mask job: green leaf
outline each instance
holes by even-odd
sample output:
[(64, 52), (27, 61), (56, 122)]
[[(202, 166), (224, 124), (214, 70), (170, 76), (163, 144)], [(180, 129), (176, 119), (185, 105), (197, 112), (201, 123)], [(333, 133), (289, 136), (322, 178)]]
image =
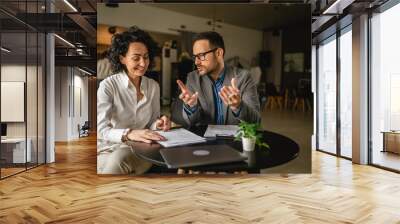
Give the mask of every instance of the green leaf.
[(241, 120), (238, 126), (239, 128), (239, 130), (236, 135), (235, 138), (236, 141), (240, 141), (242, 137), (248, 138), (252, 138), (256, 139), (256, 145), (257, 145), (261, 148), (270, 148), (268, 144), (263, 142), (262, 141), (262, 134), (257, 132), (260, 128), (261, 130), (261, 125), (258, 123), (249, 123)]

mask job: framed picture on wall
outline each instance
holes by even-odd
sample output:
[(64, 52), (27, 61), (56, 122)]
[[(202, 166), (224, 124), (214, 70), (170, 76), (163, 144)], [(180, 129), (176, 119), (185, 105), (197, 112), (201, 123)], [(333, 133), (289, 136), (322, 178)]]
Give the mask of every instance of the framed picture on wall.
[(298, 53), (288, 53), (284, 54), (284, 72), (304, 72), (304, 53), (300, 53), (302, 52)]

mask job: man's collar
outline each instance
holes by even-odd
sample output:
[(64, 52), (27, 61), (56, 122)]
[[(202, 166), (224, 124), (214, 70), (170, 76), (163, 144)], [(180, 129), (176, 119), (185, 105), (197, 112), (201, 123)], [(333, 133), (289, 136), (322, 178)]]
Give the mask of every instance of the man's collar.
[(217, 79), (217, 80), (214, 81), (214, 80), (210, 74), (207, 74), (208, 78), (213, 82), (215, 83), (216, 82), (223, 82), (225, 77), (225, 74), (226, 68), (224, 65), (224, 68), (219, 75)]
[(225, 76), (225, 69), (226, 71), (225, 66), (224, 68), (220, 74), (217, 80), (216, 81), (216, 82), (220, 82), (223, 83)]

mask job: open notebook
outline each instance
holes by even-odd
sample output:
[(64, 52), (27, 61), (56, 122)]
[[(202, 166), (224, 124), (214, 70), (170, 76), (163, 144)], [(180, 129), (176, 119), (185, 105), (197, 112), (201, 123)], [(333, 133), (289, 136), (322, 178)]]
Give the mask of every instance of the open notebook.
[(163, 136), (168, 140), (164, 141), (158, 141), (159, 144), (166, 148), (171, 147), (186, 145), (200, 143), (206, 142), (206, 139), (195, 134), (185, 129), (181, 128), (177, 129), (173, 129), (169, 131), (166, 132), (162, 131), (156, 131), (161, 135)]

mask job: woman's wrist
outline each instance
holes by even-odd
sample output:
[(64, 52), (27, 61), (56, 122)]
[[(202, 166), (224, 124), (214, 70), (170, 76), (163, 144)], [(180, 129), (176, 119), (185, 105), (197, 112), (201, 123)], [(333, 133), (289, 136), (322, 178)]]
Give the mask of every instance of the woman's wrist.
[(129, 135), (132, 130), (132, 129), (129, 128), (127, 129), (123, 132), (122, 138), (121, 136), (121, 141), (124, 142), (131, 141), (131, 138), (130, 140)]

